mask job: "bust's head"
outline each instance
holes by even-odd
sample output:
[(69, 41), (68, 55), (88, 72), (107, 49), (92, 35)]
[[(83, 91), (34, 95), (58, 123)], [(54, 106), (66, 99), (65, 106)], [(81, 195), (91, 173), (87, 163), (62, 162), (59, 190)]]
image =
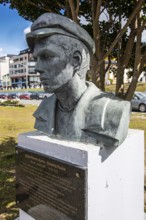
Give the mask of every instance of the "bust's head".
[(90, 56), (94, 51), (94, 45), (93, 41), (87, 32), (73, 21), (65, 17), (58, 15), (50, 13), (46, 13), (39, 17), (33, 24), (31, 28), (31, 32), (27, 36), (27, 41), (30, 48), (36, 60), (36, 71), (40, 73), (40, 80), (43, 85), (45, 90), (49, 92), (53, 92), (57, 91), (64, 85), (70, 81), (76, 73), (80, 78), (81, 80), (85, 80), (86, 74), (90, 66)]

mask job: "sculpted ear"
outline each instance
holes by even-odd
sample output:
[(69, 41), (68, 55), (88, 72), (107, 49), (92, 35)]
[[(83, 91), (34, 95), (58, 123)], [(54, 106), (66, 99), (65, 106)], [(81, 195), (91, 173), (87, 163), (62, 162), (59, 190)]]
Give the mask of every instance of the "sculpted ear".
[(72, 64), (74, 68), (74, 70), (79, 70), (82, 62), (82, 55), (80, 51), (76, 51), (73, 53), (72, 60)]

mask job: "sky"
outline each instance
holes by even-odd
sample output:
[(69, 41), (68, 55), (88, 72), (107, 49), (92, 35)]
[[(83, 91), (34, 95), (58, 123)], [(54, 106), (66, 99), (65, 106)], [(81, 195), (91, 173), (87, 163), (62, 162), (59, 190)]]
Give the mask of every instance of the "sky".
[(19, 16), (17, 10), (12, 10), (7, 6), (0, 5), (0, 56), (1, 56), (9, 54), (19, 54), (20, 51), (25, 49), (27, 48), (27, 44), (25, 40), (25, 34), (28, 30), (32, 23)]
[[(27, 48), (27, 44), (25, 39), (25, 35), (28, 31), (32, 23), (19, 16), (17, 10), (13, 9), (13, 10), (8, 7), (9, 6), (4, 6), (0, 4), (0, 56), (3, 56), (9, 54), (19, 54), (20, 51), (25, 49)], [(146, 30), (143, 35), (143, 41), (145, 41), (146, 43)], [(87, 23), (84, 20), (83, 18), (83, 23)]]

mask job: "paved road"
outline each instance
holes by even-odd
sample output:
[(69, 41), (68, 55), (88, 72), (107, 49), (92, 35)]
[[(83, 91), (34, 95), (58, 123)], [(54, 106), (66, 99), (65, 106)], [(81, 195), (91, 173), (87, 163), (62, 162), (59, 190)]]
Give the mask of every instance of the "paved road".
[[(39, 104), (43, 101), (41, 100), (19, 100), (19, 102), (25, 105), (32, 105), (39, 106)], [(131, 113), (131, 117), (136, 115), (136, 117), (141, 117), (139, 118), (143, 117), (146, 118), (145, 115), (146, 117), (146, 112), (132, 111)]]
[(18, 101), (22, 104), (27, 105), (32, 105), (39, 106), (39, 104), (40, 104), (42, 100), (22, 100)]

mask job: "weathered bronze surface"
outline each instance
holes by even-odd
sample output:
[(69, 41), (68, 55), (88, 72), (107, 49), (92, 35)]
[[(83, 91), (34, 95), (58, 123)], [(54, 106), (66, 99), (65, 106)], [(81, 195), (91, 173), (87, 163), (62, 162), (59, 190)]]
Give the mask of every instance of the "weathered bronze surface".
[(116, 147), (123, 143), (127, 135), (129, 125), (130, 111), (131, 109), (130, 102), (121, 100), (113, 95), (103, 92), (92, 83), (86, 81), (86, 75), (91, 66), (90, 63), (90, 59), (95, 51), (95, 45), (93, 40), (87, 32), (83, 28), (67, 17), (51, 13), (45, 13), (38, 18), (31, 26), (31, 32), (26, 35), (26, 40), (36, 62), (35, 69), (40, 75), (41, 86), (43, 85), (45, 92), (53, 94), (49, 97), (44, 99), (34, 114), (36, 119), (35, 124), (36, 129), (54, 138), (74, 141), (95, 144), (102, 147)]

